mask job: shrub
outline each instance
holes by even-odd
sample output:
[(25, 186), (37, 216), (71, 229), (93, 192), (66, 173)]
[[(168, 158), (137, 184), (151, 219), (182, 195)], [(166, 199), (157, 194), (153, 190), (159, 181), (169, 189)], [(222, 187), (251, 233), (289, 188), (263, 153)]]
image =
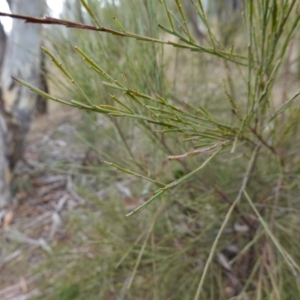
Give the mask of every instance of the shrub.
[[(300, 94), (293, 75), (294, 56), (300, 55), (294, 45), (300, 18), (297, 1), (245, 1), (243, 7), (243, 20), (232, 38), (236, 44), (230, 48), (223, 46), (214, 25), (210, 25), (210, 17), (205, 14), (201, 1), (196, 1), (195, 9), (206, 29), (206, 38), (200, 43), (195, 40), (184, 10), (179, 1), (169, 2), (165, 0), (160, 2), (128, 0), (99, 9), (96, 1), (81, 1), (94, 25), (81, 25), (85, 30), (63, 31), (55, 44), (55, 55), (43, 48), (70, 84), (68, 88), (69, 101), (46, 95), (51, 99), (87, 112), (78, 134), (85, 145), (101, 157), (101, 163), (84, 167), (76, 179), (82, 196), (94, 202), (92, 211), (79, 210), (69, 217), (72, 230), (76, 236), (73, 253), (69, 247), (59, 247), (60, 256), (52, 260), (48, 272), (53, 278), (54, 289), (44, 297), (66, 299), (123, 299), (299, 299), (299, 183), (299, 108), (295, 102)], [(128, 184), (131, 191), (120, 202), (120, 193)], [(78, 25), (62, 21), (51, 21), (74, 28)], [(45, 94), (19, 79), (17, 80), (39, 94)], [(71, 47), (76, 39), (77, 56), (71, 54)], [(82, 250), (80, 237), (84, 233), (86, 248)], [(98, 190), (104, 190), (105, 199), (99, 199)], [(122, 218), (130, 206), (136, 207), (127, 213), (130, 218)], [(110, 23), (111, 18), (114, 24), (109, 28), (101, 25)], [(65, 268), (58, 272), (63, 262)]]

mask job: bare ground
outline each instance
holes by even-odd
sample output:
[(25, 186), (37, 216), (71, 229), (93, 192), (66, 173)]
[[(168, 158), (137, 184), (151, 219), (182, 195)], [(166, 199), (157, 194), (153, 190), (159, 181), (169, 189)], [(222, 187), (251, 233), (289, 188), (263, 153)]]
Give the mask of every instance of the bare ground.
[[(0, 300), (20, 300), (30, 299), (39, 293), (35, 286), (35, 282), (39, 275), (34, 270), (51, 252), (51, 245), (67, 240), (68, 235), (64, 228), (62, 215), (67, 211), (73, 209), (84, 201), (73, 189), (72, 178), (67, 172), (64, 174), (54, 171), (53, 162), (66, 161), (72, 163), (80, 163), (82, 156), (80, 149), (72, 144), (74, 124), (79, 118), (79, 113), (75, 110), (50, 102), (49, 114), (34, 118), (28, 137), (22, 160), (18, 164), (15, 173), (15, 181), (14, 185), (15, 197), (11, 205), (0, 212)], [(70, 146), (72, 150), (70, 156)]]

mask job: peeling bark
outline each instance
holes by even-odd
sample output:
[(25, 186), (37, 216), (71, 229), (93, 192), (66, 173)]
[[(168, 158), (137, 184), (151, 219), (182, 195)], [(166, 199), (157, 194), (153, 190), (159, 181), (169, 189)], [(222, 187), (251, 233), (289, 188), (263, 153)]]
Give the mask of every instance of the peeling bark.
[[(199, 42), (201, 43), (205, 37), (205, 35), (203, 29), (202, 27), (201, 29), (201, 24), (200, 19), (196, 12), (195, 5), (190, 1), (185, 1), (184, 4), (185, 9), (188, 17), (188, 19), (191, 23), (192, 27), (198, 41)], [(208, 8), (206, 7), (205, 7), (206, 9)]]
[[(46, 78), (47, 71), (46, 64), (46, 59), (45, 54), (41, 49), (40, 51), (40, 69), (39, 67), (40, 73), (40, 82), (38, 86), (41, 90), (47, 93), (49, 92), (48, 85)], [(36, 104), (36, 112), (38, 115), (42, 115), (47, 114), (48, 110), (48, 103), (47, 99), (39, 95), (37, 95)]]
[(82, 10), (82, 6), (80, 2), (80, 0), (65, 0), (64, 2), (63, 11), (63, 15), (67, 17), (68, 18), (70, 17), (75, 20), (79, 22), (84, 24), (85, 22)]
[(0, 21), (0, 73), (2, 68), (4, 56), (6, 45), (6, 40), (7, 40), (5, 32), (3, 27), (1, 23)]
[[(26, 24), (21, 20), (14, 20), (12, 30), (7, 40), (6, 49), (1, 72), (0, 116), (0, 207), (8, 203), (10, 196), (10, 183), (12, 178), (11, 174), (16, 163), (21, 156), (24, 142), (26, 134), (29, 128), (32, 115), (35, 111), (36, 95), (22, 86), (17, 84), (12, 80), (11, 76), (22, 79), (36, 86), (40, 86), (41, 80), (39, 71), (41, 63), (40, 47), (41, 43), (41, 33), (42, 27), (31, 24)], [(43, 16), (46, 9), (46, 2), (43, 0), (16, 0), (11, 3), (11, 10), (13, 13), (37, 16)]]

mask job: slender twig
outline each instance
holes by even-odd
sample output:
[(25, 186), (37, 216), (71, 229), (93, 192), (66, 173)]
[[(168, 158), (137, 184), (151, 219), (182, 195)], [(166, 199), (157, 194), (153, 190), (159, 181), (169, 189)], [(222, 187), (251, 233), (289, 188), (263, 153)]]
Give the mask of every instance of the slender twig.
[(210, 251), (209, 256), (206, 262), (200, 281), (195, 295), (194, 300), (198, 300), (200, 296), (204, 282), (204, 280), (208, 271), (209, 266), (213, 258), (217, 245), (222, 234), (236, 205), (239, 203), (248, 183), (252, 172), (254, 168), (257, 157), (261, 145), (259, 142), (253, 152), (252, 156), (249, 162), (247, 170), (237, 196), (235, 200), (232, 204), (226, 215), (221, 227), (215, 239)]
[(251, 127), (252, 126), (248, 126), (249, 128), (252, 132), (259, 140), (262, 144), (268, 148), (275, 156), (278, 156), (278, 154), (276, 150), (264, 140), (262, 136), (258, 133), (256, 129)]
[[(200, 46), (193, 41), (187, 40), (181, 36), (180, 38), (186, 45), (182, 45), (180, 44), (162, 40), (126, 31), (122, 29), (121, 31), (111, 29), (106, 27), (89, 25), (62, 19), (54, 18), (47, 16), (41, 18), (18, 14), (12, 14), (0, 12), (0, 16), (8, 17), (16, 19), (20, 19), (25, 21), (25, 23), (30, 23), (50, 25), (60, 25), (64, 26), (68, 28), (73, 28), (86, 30), (93, 31), (104, 32), (123, 37), (136, 39), (147, 42), (163, 44), (167, 45), (171, 45), (177, 47), (185, 48), (192, 51), (196, 51), (209, 53), (240, 65), (247, 66), (241, 60), (245, 60), (245, 57), (243, 57), (238, 54), (234, 54), (225, 52), (221, 49), (212, 49)], [(164, 26), (159, 25), (159, 29), (160, 28), (165, 31), (176, 36), (180, 36), (178, 32), (172, 32), (163, 27)], [(233, 59), (235, 56), (238, 60)]]
[(204, 147), (188, 152), (185, 153), (180, 155), (176, 155), (168, 156), (168, 159), (171, 160), (177, 160), (185, 157), (189, 157), (193, 156), (197, 154), (203, 153), (211, 150), (215, 148), (223, 145), (229, 142), (226, 141), (224, 142), (217, 143), (213, 145), (208, 147)]
[[(287, 54), (287, 58), (285, 63), (283, 79), (282, 94), (281, 104), (282, 106), (285, 102), (287, 97), (288, 84), (290, 79), (290, 69), (292, 52), (294, 44), (294, 40), (292, 40)], [(282, 131), (285, 119), (285, 112), (282, 112), (280, 119), (280, 131)]]

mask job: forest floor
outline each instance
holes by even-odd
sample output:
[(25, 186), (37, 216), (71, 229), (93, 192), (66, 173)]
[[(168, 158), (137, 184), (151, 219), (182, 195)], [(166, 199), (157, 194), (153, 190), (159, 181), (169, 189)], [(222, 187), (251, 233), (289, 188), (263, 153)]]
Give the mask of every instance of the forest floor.
[(0, 212), (0, 300), (21, 300), (30, 299), (39, 293), (34, 283), (38, 278), (37, 268), (51, 253), (51, 246), (67, 239), (68, 235), (64, 230), (62, 215), (73, 209), (84, 201), (73, 189), (72, 178), (68, 173), (64, 174), (55, 171), (55, 164), (64, 161), (77, 164), (82, 160), (83, 154), (78, 147), (72, 144), (75, 123), (81, 115), (76, 110), (63, 107), (51, 102), (48, 109), (48, 114), (35, 117), (28, 135), (22, 159), (15, 170), (14, 188), (16, 193), (13, 203), (8, 207)]

